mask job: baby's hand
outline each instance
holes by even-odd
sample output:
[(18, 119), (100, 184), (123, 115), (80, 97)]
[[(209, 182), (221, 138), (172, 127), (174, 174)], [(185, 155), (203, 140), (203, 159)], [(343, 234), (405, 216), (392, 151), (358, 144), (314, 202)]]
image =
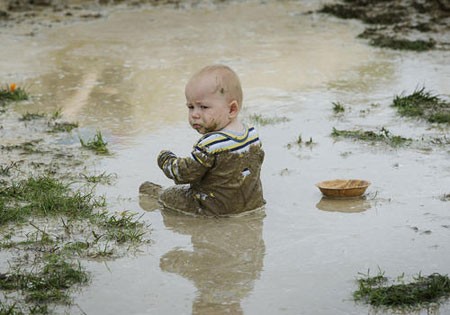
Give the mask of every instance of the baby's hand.
[(166, 150), (162, 150), (159, 154), (157, 159), (158, 163), (158, 166), (162, 169), (168, 160), (172, 158), (176, 158), (176, 156), (173, 152)]

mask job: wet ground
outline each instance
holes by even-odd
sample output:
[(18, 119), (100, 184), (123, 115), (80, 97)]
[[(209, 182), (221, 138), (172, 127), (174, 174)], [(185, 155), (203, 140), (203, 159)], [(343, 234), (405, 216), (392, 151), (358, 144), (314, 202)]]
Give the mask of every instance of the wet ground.
[[(113, 209), (126, 209), (144, 214), (143, 219), (151, 223), (152, 244), (141, 253), (106, 263), (82, 261), (93, 275), (91, 283), (74, 296), (74, 306), (66, 310), (72, 314), (313, 314), (384, 314), (352, 300), (358, 273), (385, 271), (386, 276), (450, 273), (450, 202), (443, 196), (450, 193), (450, 164), (449, 127), (399, 117), (391, 105), (393, 97), (423, 86), (448, 100), (450, 96), (450, 52), (445, 50), (417, 53), (376, 49), (355, 38), (365, 28), (360, 22), (311, 13), (321, 5), (315, 1), (285, 2), (246, 2), (174, 7), (105, 8), (101, 17), (82, 23), (41, 27), (30, 37), (30, 25), (22, 24), (0, 30), (0, 75), (3, 84), (14, 82), (26, 87), (32, 97), (31, 101), (12, 105), (13, 113), (62, 111), (65, 120), (79, 122), (80, 127), (58, 141), (61, 145), (78, 146), (78, 136), (89, 136), (101, 129), (113, 156), (97, 158), (93, 171), (118, 174), (115, 186), (99, 186), (98, 193), (105, 194)], [(161, 149), (169, 149), (186, 156), (199, 135), (188, 127), (184, 103), (184, 85), (192, 72), (208, 63), (227, 63), (240, 75), (244, 90), (243, 118), (248, 120), (254, 113), (266, 118), (279, 117), (281, 122), (258, 126), (266, 154), (262, 177), (267, 215), (223, 220), (207, 220), (177, 217), (156, 210), (138, 195), (138, 187), (145, 180), (171, 185), (156, 165), (156, 156)], [(315, 183), (333, 178), (361, 178), (372, 182), (365, 199), (334, 202), (323, 198)], [(381, 143), (360, 142), (330, 137), (333, 127), (340, 129), (388, 130), (394, 134), (412, 138), (413, 142), (406, 146), (394, 147)], [(14, 120), (3, 118), (1, 144), (18, 142), (25, 137)], [(333, 102), (343, 103), (345, 110), (340, 116), (333, 113)], [(447, 301), (432, 314), (449, 314), (450, 305)]]

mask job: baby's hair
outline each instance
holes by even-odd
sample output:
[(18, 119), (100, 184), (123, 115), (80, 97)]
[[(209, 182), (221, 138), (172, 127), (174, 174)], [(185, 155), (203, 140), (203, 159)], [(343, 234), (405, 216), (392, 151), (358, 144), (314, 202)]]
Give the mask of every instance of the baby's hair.
[(216, 87), (214, 93), (218, 92), (226, 97), (229, 102), (236, 100), (240, 109), (243, 101), (243, 94), (241, 84), (238, 76), (229, 66), (218, 64), (210, 65), (203, 68), (193, 76), (191, 80), (195, 78), (198, 78), (204, 75), (214, 75), (216, 82)]

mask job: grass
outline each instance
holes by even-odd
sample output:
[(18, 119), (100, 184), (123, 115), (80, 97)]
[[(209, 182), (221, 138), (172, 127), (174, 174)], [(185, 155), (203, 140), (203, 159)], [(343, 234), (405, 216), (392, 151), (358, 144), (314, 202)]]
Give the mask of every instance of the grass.
[(11, 271), (0, 279), (0, 289), (7, 291), (21, 291), (25, 296), (26, 301), (37, 303), (47, 303), (51, 302), (66, 303), (70, 301), (67, 290), (75, 285), (84, 284), (88, 282), (89, 278), (88, 274), (83, 269), (79, 263), (75, 264), (68, 261), (62, 256), (55, 254), (45, 254), (42, 260), (42, 265), (38, 270), (24, 271), (19, 269)]
[[(78, 123), (68, 122), (60, 122), (56, 121), (56, 119), (60, 118), (60, 113), (61, 112), (57, 111), (51, 115), (49, 121), (48, 119), (47, 126), (50, 128), (48, 132), (52, 133), (65, 132), (69, 132), (76, 128), (78, 128)], [(22, 116), (19, 120), (20, 121), (30, 121), (38, 119), (45, 118), (47, 114), (41, 113), (27, 113), (23, 115)]]
[(28, 307), (27, 306), (27, 311), (24, 310), (15, 302), (11, 304), (4, 303), (0, 303), (0, 315), (23, 315), (28, 314), (32, 315), (37, 314), (41, 315), (42, 314), (49, 314), (48, 306), (46, 305), (36, 305)]
[[(84, 180), (80, 180), (80, 172), (87, 171), (86, 154), (58, 142), (46, 141), (55, 132), (68, 132), (79, 125), (57, 122), (61, 115), (59, 110), (49, 118), (37, 121), (36, 124), (43, 124), (41, 129), (26, 123), (16, 125), (26, 137), (20, 143), (0, 145), (0, 150), (3, 162), (0, 166), (0, 249), (6, 258), (0, 271), (0, 314), (53, 314), (55, 304), (71, 305), (71, 296), (76, 288), (88, 284), (90, 275), (82, 268), (82, 259), (108, 260), (122, 257), (148, 242), (149, 226), (136, 214), (126, 211), (121, 211), (113, 214), (106, 209), (105, 197), (95, 195), (95, 185), (99, 183), (111, 183), (114, 177), (104, 173), (94, 176), (84, 176)], [(89, 148), (105, 152), (106, 145), (100, 131), (92, 141), (80, 141)], [(41, 114), (26, 113), (20, 120), (26, 121), (41, 118)], [(46, 139), (37, 139), (36, 130), (38, 133)], [(2, 110), (11, 110), (5, 106)]]
[(345, 109), (343, 105), (339, 102), (334, 102), (332, 103), (333, 105), (333, 110), (335, 114), (342, 113), (346, 110)]
[(64, 122), (49, 122), (48, 125), (51, 129), (48, 131), (51, 133), (65, 132), (69, 132), (73, 130), (74, 129), (78, 128), (78, 123)]
[(43, 176), (35, 178), (31, 177), (9, 186), (0, 188), (0, 226), (4, 225), (10, 222), (22, 222), (30, 216), (47, 216), (64, 215), (70, 217), (86, 217), (92, 213), (93, 209), (104, 206), (104, 200), (93, 195), (93, 193), (84, 193), (70, 190), (69, 186), (56, 179), (49, 176)]
[(354, 139), (363, 141), (376, 142), (382, 142), (388, 144), (392, 146), (397, 146), (407, 144), (413, 141), (409, 138), (405, 138), (400, 136), (392, 135), (391, 132), (383, 127), (378, 133), (373, 131), (355, 130), (339, 130), (333, 127), (333, 130), (331, 134), (334, 137), (338, 137)]
[(293, 142), (287, 144), (287, 148), (290, 149), (294, 146), (294, 145), (300, 147), (303, 145), (308, 146), (306, 147), (311, 147), (315, 145), (317, 143), (313, 142), (313, 140), (311, 136), (308, 141), (303, 141), (303, 138), (301, 134), (297, 137), (297, 140)]
[(125, 243), (129, 242), (134, 243), (138, 243), (142, 242), (143, 237), (146, 233), (144, 224), (139, 221), (140, 217), (136, 218), (137, 214), (126, 211), (120, 212), (122, 213), (111, 215), (106, 212), (100, 213), (96, 218), (96, 222), (99, 226), (103, 227), (106, 232), (105, 237), (109, 240), (113, 240), (119, 243)]
[(21, 150), (26, 154), (39, 153), (43, 153), (43, 150), (37, 148), (37, 144), (41, 143), (43, 139), (34, 139), (36, 140), (27, 141), (19, 144), (11, 145), (0, 145), (0, 150), (10, 151), (15, 150)]
[(450, 278), (446, 275), (441, 275), (436, 273), (426, 276), (419, 275), (415, 277), (412, 282), (404, 283), (403, 279), (403, 275), (399, 276), (395, 282), (389, 285), (389, 279), (383, 275), (385, 273), (380, 271), (377, 276), (371, 277), (367, 274), (357, 279), (358, 285), (358, 289), (352, 294), (355, 300), (364, 302), (377, 307), (383, 306), (388, 307), (420, 307), (427, 304), (439, 302), (443, 298), (448, 298), (450, 295)]
[(26, 112), (28, 113), (23, 114), (21, 118), (19, 118), (19, 121), (31, 121), (37, 119), (39, 119), (45, 117), (45, 114), (41, 113), (30, 113)]
[(14, 101), (18, 101), (27, 100), (29, 99), (28, 93), (22, 88), (18, 87), (15, 83), (10, 83), (12, 84), (8, 85), (4, 88), (0, 88), (0, 104), (4, 104), (8, 102)]
[(365, 10), (356, 7), (341, 5), (343, 4), (327, 4), (323, 6), (323, 7), (319, 12), (333, 15), (340, 18), (345, 19), (363, 19), (366, 17)]
[(97, 197), (90, 192), (86, 193), (71, 190), (69, 186), (56, 179), (46, 176), (36, 178), (29, 178), (18, 183), (6, 187), (0, 188), (0, 227), (12, 222), (23, 222), (27, 219), (33, 216), (63, 216), (70, 219), (87, 219), (102, 229), (109, 239), (119, 243), (132, 242), (141, 242), (146, 232), (146, 226), (136, 218), (136, 214), (124, 211), (119, 214), (110, 215), (107, 211), (99, 212), (93, 210), (106, 206), (103, 198)]
[(369, 43), (371, 46), (383, 48), (388, 48), (396, 50), (406, 50), (420, 52), (431, 50), (435, 48), (436, 42), (431, 39), (427, 40), (413, 40), (397, 38), (396, 37), (380, 34), (380, 28), (368, 28), (356, 37), (364, 39), (369, 39)]
[(109, 151), (107, 147), (107, 142), (104, 141), (102, 135), (100, 131), (97, 131), (93, 139), (86, 141), (81, 138), (80, 137), (80, 142), (82, 146), (83, 147), (93, 151), (98, 154), (109, 154)]
[(395, 96), (393, 101), (392, 106), (395, 107), (400, 115), (410, 117), (416, 117), (425, 119), (429, 122), (434, 123), (450, 123), (450, 102), (445, 102), (437, 96), (426, 90), (424, 87), (415, 90), (412, 94), (404, 96), (405, 95), (399, 95)]
[(106, 174), (106, 172), (104, 172), (98, 175), (93, 175), (89, 176), (84, 174), (80, 174), (80, 176), (86, 180), (89, 183), (97, 184), (97, 183), (110, 185), (114, 181), (117, 176), (116, 174)]
[(270, 125), (287, 122), (291, 120), (290, 119), (286, 117), (263, 117), (262, 115), (258, 114), (253, 114), (248, 117), (248, 118), (250, 122), (256, 125), (264, 126), (266, 125)]
[[(71, 186), (47, 174), (48, 176), (32, 177), (0, 186), (0, 227), (5, 232), (9, 223), (17, 227), (20, 222), (23, 229), (32, 231), (17, 234), (13, 231), (1, 233), (0, 249), (22, 254), (22, 258), (8, 262), (10, 270), (5, 273), (0, 273), (0, 288), (5, 294), (19, 292), (24, 296), (23, 302), (3, 307), (0, 311), (6, 314), (19, 314), (23, 312), (30, 314), (34, 306), (38, 314), (48, 314), (48, 309), (41, 306), (57, 303), (70, 304), (70, 294), (75, 286), (87, 284), (89, 277), (80, 264), (66, 258), (75, 256), (102, 259), (110, 259), (119, 256), (119, 246), (126, 245), (125, 252), (129, 250), (131, 245), (138, 246), (147, 242), (145, 236), (148, 232), (148, 225), (140, 221), (141, 217), (128, 211), (111, 214), (105, 209), (104, 198), (95, 196), (91, 191), (72, 190)], [(26, 305), (31, 305), (28, 312), (23, 311)], [(45, 225), (38, 224), (44, 219)], [(55, 224), (59, 219), (61, 224)]]
[[(396, 50), (407, 50), (421, 52), (431, 50), (435, 48), (436, 42), (431, 39), (427, 40), (428, 41), (422, 40), (417, 40), (399, 39), (391, 36), (383, 35), (378, 35), (370, 39), (369, 44), (372, 46), (383, 48), (388, 48)], [(364, 38), (364, 35), (361, 35), (360, 38)]]
[[(442, 15), (432, 9), (434, 3), (430, 1), (420, 4), (414, 2), (412, 6), (409, 2), (391, 1), (344, 0), (343, 3), (326, 4), (318, 12), (332, 15), (344, 19), (358, 19), (370, 26), (366, 28), (364, 32), (357, 36), (360, 38), (369, 39), (369, 44), (372, 46), (397, 50), (406, 50), (420, 52), (434, 49), (440, 44), (430, 38), (426, 40), (416, 38), (411, 36), (417, 32), (437, 32), (435, 25), (440, 24), (442, 18), (443, 25), (446, 14), (444, 13), (445, 9), (441, 7), (438, 11), (442, 11)], [(424, 18), (426, 15), (433, 18), (428, 22), (416, 23)]]
[(14, 162), (11, 162), (7, 165), (0, 165), (0, 176), (10, 176), (11, 174), (11, 170), (17, 167), (18, 165), (18, 163), (13, 161)]

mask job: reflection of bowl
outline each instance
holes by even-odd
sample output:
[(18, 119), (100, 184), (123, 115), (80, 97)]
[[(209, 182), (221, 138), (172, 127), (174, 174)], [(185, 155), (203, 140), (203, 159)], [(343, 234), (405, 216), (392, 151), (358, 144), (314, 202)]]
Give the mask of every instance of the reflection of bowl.
[(316, 205), (317, 208), (324, 211), (331, 211), (351, 213), (361, 212), (365, 211), (371, 207), (371, 204), (364, 197), (356, 198), (344, 199), (340, 199), (323, 197)]
[(325, 196), (330, 197), (354, 197), (361, 196), (365, 192), (367, 188), (370, 184), (370, 182), (364, 180), (354, 179), (344, 180), (346, 179), (337, 179), (335, 180), (330, 180), (321, 182), (316, 184), (316, 185)]

